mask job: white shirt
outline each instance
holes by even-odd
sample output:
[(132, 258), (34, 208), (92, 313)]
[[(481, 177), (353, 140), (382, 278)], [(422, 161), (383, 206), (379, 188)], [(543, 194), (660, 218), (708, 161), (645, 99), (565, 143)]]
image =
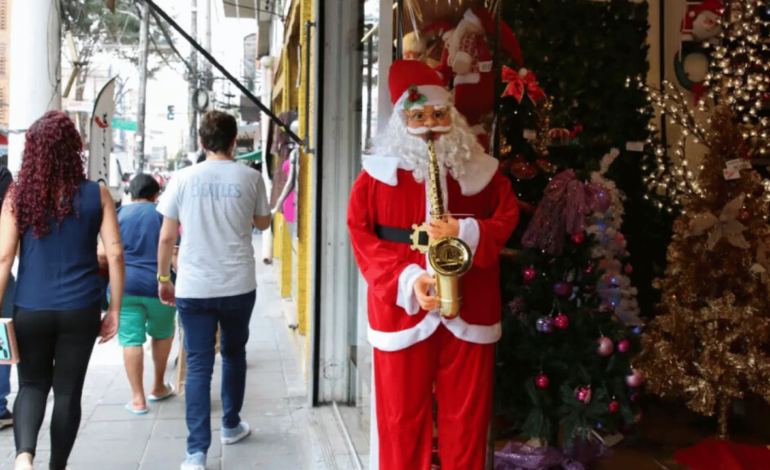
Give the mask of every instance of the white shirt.
[(234, 161), (208, 161), (175, 172), (156, 209), (165, 217), (179, 221), (182, 227), (182, 234), (178, 262), (176, 293), (177, 298), (209, 298), (235, 296), (256, 290), (256, 269), (252, 237), (253, 217), (270, 215), (270, 211), (264, 182), (259, 172)]

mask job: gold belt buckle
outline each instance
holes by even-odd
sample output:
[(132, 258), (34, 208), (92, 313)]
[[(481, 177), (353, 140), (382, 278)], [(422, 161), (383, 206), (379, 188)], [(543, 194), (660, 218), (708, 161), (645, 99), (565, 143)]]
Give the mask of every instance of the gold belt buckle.
[(411, 239), (412, 243), (411, 248), (413, 250), (419, 250), (421, 254), (427, 252), (430, 244), (420, 244), (420, 234), (425, 233), (427, 237), (427, 232), (426, 228), (428, 223), (424, 223), (421, 225), (413, 224), (412, 229)]

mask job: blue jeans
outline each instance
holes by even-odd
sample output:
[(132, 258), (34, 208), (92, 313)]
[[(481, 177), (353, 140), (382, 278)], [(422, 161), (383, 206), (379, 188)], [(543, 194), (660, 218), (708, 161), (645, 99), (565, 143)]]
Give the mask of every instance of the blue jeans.
[[(10, 382), (11, 366), (9, 365), (0, 365), (0, 415), (4, 414), (8, 409), (7, 406), (8, 405), (7, 398), (11, 390)], [(13, 307), (15, 299), (15, 278), (11, 273), (8, 283), (2, 306), (2, 318), (13, 318)]]
[(220, 333), (222, 364), (222, 376), (221, 395), (224, 415), (222, 425), (226, 428), (235, 428), (240, 422), (240, 413), (244, 399), (246, 379), (246, 346), (249, 335), (249, 324), (256, 299), (256, 290), (246, 294), (228, 297), (197, 299), (176, 298), (176, 305), (184, 331), (184, 345), (187, 352), (187, 371), (185, 388), (186, 406), (186, 423), (188, 428), (187, 451), (189, 455), (198, 452), (207, 453), (211, 443), (211, 385), (215, 356), (217, 325), (220, 324)]

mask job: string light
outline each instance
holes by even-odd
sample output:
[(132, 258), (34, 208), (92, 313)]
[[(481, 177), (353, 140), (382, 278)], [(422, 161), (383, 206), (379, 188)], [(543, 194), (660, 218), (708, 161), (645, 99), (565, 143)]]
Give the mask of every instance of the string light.
[[(717, 99), (730, 105), (741, 131), (743, 142), (737, 143), (731, 155), (724, 155), (725, 160), (740, 158), (750, 159), (770, 152), (770, 119), (762, 114), (770, 105), (767, 93), (770, 88), (770, 77), (767, 66), (770, 49), (762, 37), (762, 32), (770, 30), (770, 23), (759, 14), (759, 8), (769, 9), (767, 0), (744, 0), (738, 9), (725, 9), (733, 13), (732, 19), (722, 18), (718, 20), (721, 31), (714, 45), (707, 41), (703, 44), (711, 54), (711, 67), (703, 82), (706, 90), (693, 107), (675, 83), (663, 79), (659, 88), (647, 84), (642, 76), (636, 77), (637, 86), (646, 91), (648, 104), (655, 105), (665, 121), (681, 130), (677, 139), (669, 148), (647, 141), (654, 148), (651, 172), (642, 179), (651, 192), (665, 197), (666, 203), (657, 200), (654, 206), (672, 212), (672, 206), (680, 206), (685, 202), (704, 197), (704, 191), (698, 182), (698, 176), (705, 168), (699, 164), (696, 171), (688, 165), (685, 150), (690, 142), (708, 150), (712, 148), (716, 137), (711, 128), (712, 120), (709, 116), (705, 125), (696, 118), (695, 109), (705, 112), (715, 105)], [(765, 198), (770, 201), (770, 182), (764, 181)], [(625, 86), (632, 86), (630, 77)]]

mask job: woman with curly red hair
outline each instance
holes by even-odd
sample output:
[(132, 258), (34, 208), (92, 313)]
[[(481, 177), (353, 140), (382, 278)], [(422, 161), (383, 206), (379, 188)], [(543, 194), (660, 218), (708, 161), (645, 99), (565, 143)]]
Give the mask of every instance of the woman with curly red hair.
[[(14, 317), (19, 353), (19, 390), (14, 407), (14, 432), (17, 454), (15, 470), (31, 470), (39, 433), (45, 414), (47, 398), (53, 387), (54, 403), (51, 424), (50, 470), (64, 470), (75, 440), (81, 419), (81, 394), (95, 339), (100, 336), (103, 344), (117, 333), (125, 274), (123, 251), (114, 203), (108, 189), (86, 179), (82, 141), (71, 119), (61, 111), (49, 111), (29, 128), (27, 133), (21, 169), (16, 183), (5, 199), (0, 217), (0, 303), (18, 249), (19, 262)], [(101, 291), (98, 272), (97, 239), (101, 234), (109, 264), (111, 295), (108, 312), (102, 320), (100, 304)]]

